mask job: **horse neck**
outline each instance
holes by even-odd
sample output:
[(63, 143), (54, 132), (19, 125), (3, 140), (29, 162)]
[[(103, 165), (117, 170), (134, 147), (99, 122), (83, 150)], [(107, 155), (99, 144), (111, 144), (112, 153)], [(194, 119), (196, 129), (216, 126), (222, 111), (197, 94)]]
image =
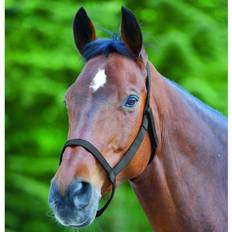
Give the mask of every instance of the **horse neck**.
[[(156, 231), (191, 231), (199, 226), (200, 231), (209, 231), (210, 226), (217, 226), (215, 216), (220, 219), (227, 214), (225, 210), (226, 208), (226, 175), (221, 175), (222, 170), (227, 167), (225, 160), (226, 135), (225, 126), (219, 126), (220, 116), (215, 116), (214, 113), (207, 113), (208, 111), (200, 110), (199, 102), (195, 102), (194, 98), (186, 93), (164, 78), (152, 67), (152, 87), (151, 91), (152, 95), (151, 102), (159, 142), (155, 157), (142, 174), (130, 182), (135, 191), (146, 213), (151, 224)], [(214, 134), (215, 129), (220, 135), (220, 139)], [(224, 231), (221, 227), (218, 231)]]

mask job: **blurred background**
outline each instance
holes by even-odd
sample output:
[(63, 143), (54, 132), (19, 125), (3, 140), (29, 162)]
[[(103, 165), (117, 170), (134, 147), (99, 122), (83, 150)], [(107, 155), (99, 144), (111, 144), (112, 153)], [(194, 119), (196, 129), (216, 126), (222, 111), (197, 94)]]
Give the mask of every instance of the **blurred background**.
[[(75, 47), (72, 34), (72, 21), (75, 13), (80, 6), (84, 6), (97, 28), (98, 37), (109, 37), (107, 30), (118, 32), (121, 18), (120, 11), (122, 4), (133, 10), (141, 24), (144, 35), (145, 45), (149, 58), (161, 73), (170, 79), (175, 81), (212, 107), (227, 115), (227, 0), (149, 0), (137, 1), (127, 0), (107, 1), (93, 0), (89, 1), (19, 0), (6, 0), (6, 23), (5, 27), (6, 37), (6, 118), (6, 232), (47, 232), (76, 231), (61, 226), (54, 220), (47, 204), (47, 199), (50, 181), (58, 166), (59, 154), (65, 140), (68, 128), (66, 110), (63, 101), (64, 94), (68, 86), (74, 81), (84, 64)], [(103, 216), (96, 220), (94, 224), (82, 231), (141, 232), (150, 232), (151, 228), (129, 184), (125, 183), (117, 189), (114, 200)]]

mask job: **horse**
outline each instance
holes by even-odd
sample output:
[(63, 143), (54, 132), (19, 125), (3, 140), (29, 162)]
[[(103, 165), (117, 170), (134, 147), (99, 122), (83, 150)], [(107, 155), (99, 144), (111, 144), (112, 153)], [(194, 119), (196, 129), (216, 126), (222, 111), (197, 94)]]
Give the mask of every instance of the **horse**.
[[(85, 66), (74, 83), (68, 89), (65, 96), (69, 122), (68, 139), (63, 148), (60, 159), (60, 165), (51, 182), (48, 202), (56, 218), (62, 225), (72, 227), (84, 227), (90, 224), (105, 211), (113, 197), (115, 187), (128, 180), (137, 196), (153, 229), (158, 232), (223, 231), (227, 231), (227, 119), (222, 115), (199, 100), (175, 83), (167, 79), (160, 74), (149, 60), (143, 45), (143, 38), (140, 26), (135, 16), (128, 8), (122, 7), (122, 17), (120, 38), (101, 39), (97, 38), (95, 28), (84, 8), (80, 8), (75, 16), (73, 26), (74, 38), (77, 49), (85, 60)], [(98, 210), (100, 200), (111, 191), (110, 197), (102, 209)]]

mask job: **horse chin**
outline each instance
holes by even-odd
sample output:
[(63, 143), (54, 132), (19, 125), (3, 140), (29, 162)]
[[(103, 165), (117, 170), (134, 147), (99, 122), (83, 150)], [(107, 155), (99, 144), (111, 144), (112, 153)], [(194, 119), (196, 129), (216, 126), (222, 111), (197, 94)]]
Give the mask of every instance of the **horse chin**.
[(85, 227), (89, 225), (94, 221), (95, 217), (94, 217), (91, 219), (92, 218), (88, 219), (82, 223), (74, 225), (71, 225), (68, 227), (81, 228)]
[(63, 218), (58, 215), (55, 214), (55, 217), (58, 222), (62, 225), (68, 227), (80, 228), (85, 227), (91, 224), (94, 220), (96, 215), (97, 209), (97, 207), (90, 206), (90, 207), (88, 210), (86, 207), (85, 212), (80, 212), (82, 211), (75, 212), (75, 215), (72, 217), (67, 217)]

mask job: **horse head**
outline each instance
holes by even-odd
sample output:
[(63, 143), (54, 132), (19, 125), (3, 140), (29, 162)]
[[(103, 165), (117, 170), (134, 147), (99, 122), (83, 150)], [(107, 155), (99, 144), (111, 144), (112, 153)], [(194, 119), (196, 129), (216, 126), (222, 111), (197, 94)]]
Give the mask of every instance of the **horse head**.
[[(81, 144), (66, 144), (62, 152), (62, 157), (60, 165), (51, 183), (49, 198), (49, 203), (58, 221), (62, 224), (67, 226), (82, 227), (91, 223), (96, 216), (100, 199), (112, 189), (112, 181), (103, 165), (93, 155), (91, 151), (96, 148), (106, 162), (108, 166), (115, 167), (124, 156), (140, 131), (141, 125), (144, 120), (144, 110), (146, 106), (147, 92), (146, 83), (147, 71), (146, 67), (147, 57), (143, 47), (142, 33), (138, 23), (131, 11), (122, 7), (121, 38), (103, 39), (97, 39), (94, 26), (83, 8), (78, 11), (75, 17), (73, 25), (74, 37), (77, 48), (86, 62), (84, 67), (77, 79), (68, 89), (65, 96), (69, 122), (68, 140), (78, 139), (94, 145), (91, 149)], [(150, 160), (152, 149), (149, 134), (145, 130), (140, 145), (131, 159), (115, 178), (117, 185), (126, 180), (134, 178), (143, 172)]]

